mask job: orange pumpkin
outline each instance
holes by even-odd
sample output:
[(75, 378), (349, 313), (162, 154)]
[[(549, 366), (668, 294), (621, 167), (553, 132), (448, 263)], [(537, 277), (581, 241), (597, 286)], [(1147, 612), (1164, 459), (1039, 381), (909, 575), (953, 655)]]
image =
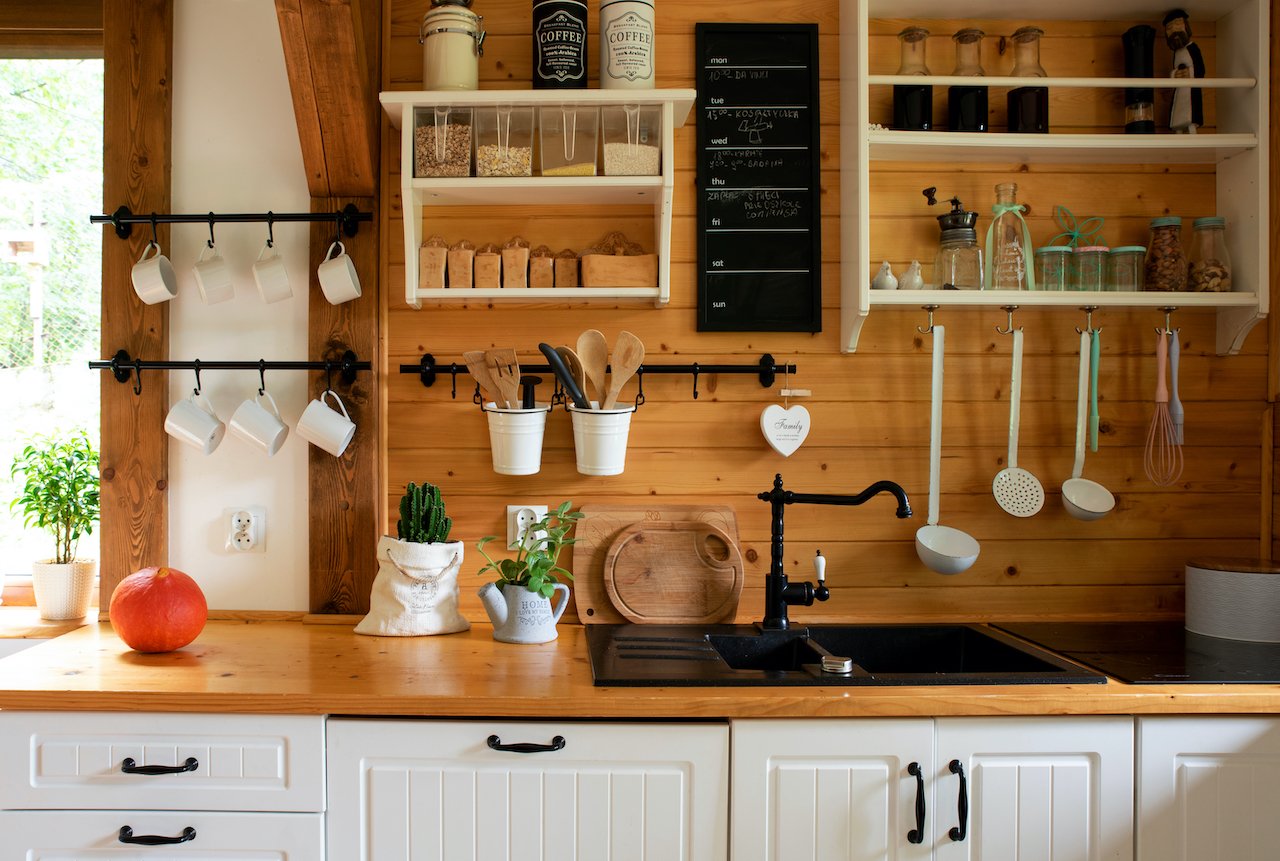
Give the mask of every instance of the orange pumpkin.
[(136, 651), (145, 653), (168, 652), (189, 644), (200, 634), (207, 620), (207, 604), (204, 594), (194, 579), (179, 570), (167, 567), (148, 567), (134, 573), (120, 582), (113, 592), (109, 606), (110, 622), (118, 637)]

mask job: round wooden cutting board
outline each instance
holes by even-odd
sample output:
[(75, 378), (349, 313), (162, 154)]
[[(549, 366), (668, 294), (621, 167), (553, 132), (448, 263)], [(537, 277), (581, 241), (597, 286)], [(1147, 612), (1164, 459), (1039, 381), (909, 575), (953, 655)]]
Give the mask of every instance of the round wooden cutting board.
[(682, 521), (634, 523), (620, 531), (606, 554), (603, 580), (608, 596), (619, 613), (633, 623), (672, 624), (714, 623), (733, 620), (744, 580), (743, 562), (737, 544), (721, 529), (703, 521)]

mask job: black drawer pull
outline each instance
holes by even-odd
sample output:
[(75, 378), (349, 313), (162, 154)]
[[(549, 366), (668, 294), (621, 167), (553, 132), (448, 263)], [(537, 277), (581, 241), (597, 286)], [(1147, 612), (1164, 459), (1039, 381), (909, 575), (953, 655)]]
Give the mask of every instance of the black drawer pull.
[(122, 762), (121, 769), (122, 773), (129, 774), (156, 775), (173, 774), (196, 771), (199, 767), (198, 760), (193, 757), (188, 757), (183, 765), (171, 766), (156, 765), (148, 766), (138, 766), (133, 758), (127, 757)]
[(953, 759), (949, 764), (949, 771), (959, 776), (958, 809), (959, 826), (951, 828), (947, 834), (952, 841), (960, 842), (966, 840), (967, 830), (968, 804), (967, 783), (962, 764), (959, 760)]
[(923, 843), (926, 812), (926, 804), (924, 796), (924, 781), (921, 768), (918, 762), (911, 762), (907, 767), (908, 774), (914, 776), (917, 782), (916, 789), (915, 809), (916, 827), (908, 832), (907, 839), (909, 843), (918, 844)]
[(152, 846), (181, 844), (195, 839), (197, 832), (192, 826), (185, 827), (180, 835), (176, 837), (169, 837), (153, 835), (147, 835), (135, 836), (131, 827), (127, 825), (120, 828), (118, 839), (120, 843)]
[(548, 744), (527, 743), (503, 744), (498, 735), (490, 735), (487, 740), (488, 747), (494, 750), (526, 754), (530, 753), (558, 751), (566, 747), (566, 741), (564, 737), (559, 735), (553, 737), (552, 741)]

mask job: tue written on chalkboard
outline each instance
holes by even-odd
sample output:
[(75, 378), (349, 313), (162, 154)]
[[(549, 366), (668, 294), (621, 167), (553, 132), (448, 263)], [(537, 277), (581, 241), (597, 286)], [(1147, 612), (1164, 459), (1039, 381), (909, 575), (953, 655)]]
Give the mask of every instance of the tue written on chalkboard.
[(696, 29), (697, 105), (698, 329), (702, 331), (821, 331), (821, 294), (818, 72), (817, 25), (737, 24), (697, 24)]

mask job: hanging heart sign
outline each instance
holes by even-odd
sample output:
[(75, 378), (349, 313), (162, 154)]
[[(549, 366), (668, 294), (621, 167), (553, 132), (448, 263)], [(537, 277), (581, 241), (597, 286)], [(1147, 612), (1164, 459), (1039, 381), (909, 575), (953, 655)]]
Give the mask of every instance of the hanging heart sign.
[(810, 426), (810, 414), (805, 407), (797, 405), (786, 408), (773, 404), (766, 407), (761, 414), (761, 430), (770, 447), (784, 456), (789, 456), (797, 450), (809, 434)]

